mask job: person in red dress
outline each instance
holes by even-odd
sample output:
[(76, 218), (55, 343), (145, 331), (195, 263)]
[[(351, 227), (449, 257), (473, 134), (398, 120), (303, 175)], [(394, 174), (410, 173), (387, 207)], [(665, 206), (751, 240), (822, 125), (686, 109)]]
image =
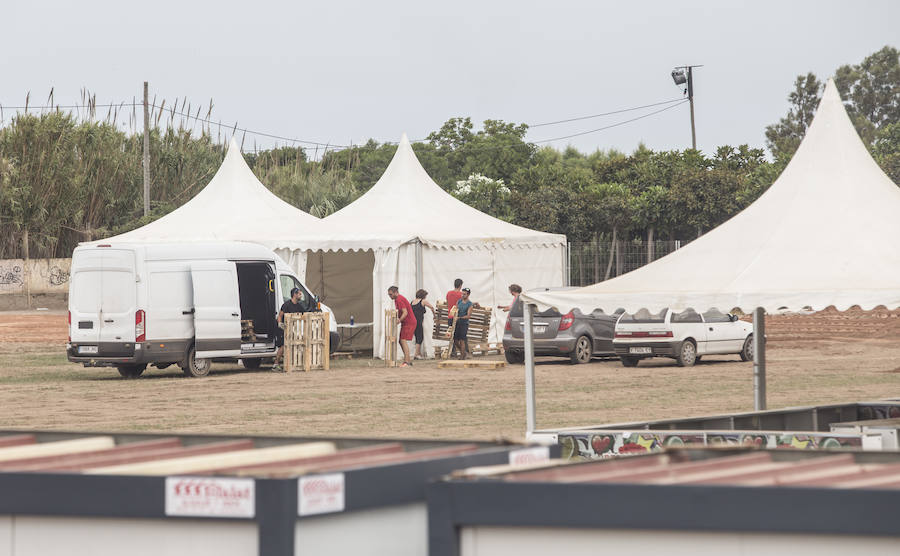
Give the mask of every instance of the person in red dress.
[(399, 294), (399, 290), (397, 286), (391, 286), (388, 290), (388, 295), (395, 303), (400, 323), (399, 343), (404, 356), (404, 361), (401, 365), (401, 367), (411, 366), (410, 351), (407, 342), (413, 339), (415, 330), (417, 325), (417, 321), (413, 313), (410, 302), (403, 296)]

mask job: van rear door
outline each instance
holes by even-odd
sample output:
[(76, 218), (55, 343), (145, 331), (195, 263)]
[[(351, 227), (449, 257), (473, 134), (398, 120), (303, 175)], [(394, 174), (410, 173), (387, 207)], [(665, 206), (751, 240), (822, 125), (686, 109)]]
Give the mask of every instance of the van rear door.
[(135, 342), (136, 296), (135, 261), (134, 251), (128, 250), (100, 248), (102, 252), (103, 270), (102, 275), (100, 327), (100, 343), (110, 343)]
[[(73, 266), (70, 289), (71, 333), (72, 341), (78, 343), (119, 343), (134, 342), (136, 302), (135, 261), (133, 251), (105, 248), (80, 251), (73, 261)], [(80, 346), (80, 354), (99, 353), (88, 346)]]
[(203, 261), (191, 263), (191, 270), (194, 306), (194, 325), (196, 358), (201, 359), (217, 357), (238, 357), (241, 352), (241, 326), (238, 287), (235, 263), (227, 261)]

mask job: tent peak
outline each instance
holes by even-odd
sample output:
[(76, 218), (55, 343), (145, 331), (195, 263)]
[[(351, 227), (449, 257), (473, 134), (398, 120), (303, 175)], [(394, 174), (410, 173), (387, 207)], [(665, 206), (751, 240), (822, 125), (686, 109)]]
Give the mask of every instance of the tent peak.
[(237, 143), (235, 138), (232, 136), (230, 139), (229, 143), (228, 152), (229, 153), (233, 150), (240, 152), (240, 148)]

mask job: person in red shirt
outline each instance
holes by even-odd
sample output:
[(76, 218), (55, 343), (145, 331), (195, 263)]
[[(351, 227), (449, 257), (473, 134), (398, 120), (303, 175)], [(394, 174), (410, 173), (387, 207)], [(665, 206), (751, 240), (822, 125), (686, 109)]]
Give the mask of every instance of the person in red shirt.
[(415, 330), (417, 325), (417, 321), (413, 313), (410, 302), (403, 296), (399, 294), (399, 290), (397, 286), (391, 286), (388, 290), (388, 295), (395, 303), (400, 323), (400, 336), (399, 341), (404, 357), (404, 361), (401, 365), (401, 367), (411, 366), (410, 351), (407, 342), (413, 339)]
[(458, 278), (454, 280), (454, 289), (447, 292), (446, 298), (448, 313), (448, 322), (447, 335), (450, 341), (450, 345), (449, 349), (453, 350), (454, 346), (453, 336), (454, 326), (454, 318), (451, 309), (455, 307), (462, 296), (462, 290), (463, 280)]

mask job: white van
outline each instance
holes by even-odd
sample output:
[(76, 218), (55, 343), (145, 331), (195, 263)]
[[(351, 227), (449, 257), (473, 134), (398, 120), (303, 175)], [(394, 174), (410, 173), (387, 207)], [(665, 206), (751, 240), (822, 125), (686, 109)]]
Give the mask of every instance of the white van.
[[(246, 368), (258, 368), (263, 359), (275, 357), (276, 315), (294, 287), (300, 288), (308, 310), (316, 310), (318, 302), (282, 259), (263, 246), (241, 242), (133, 244), (112, 242), (79, 245), (73, 252), (69, 291), (69, 325), (68, 360), (90, 366), (115, 366), (124, 377), (134, 378), (140, 375), (149, 363), (161, 368), (177, 363), (189, 377), (207, 376), (212, 360), (240, 360)], [(242, 341), (242, 320), (252, 321), (256, 341)], [(333, 314), (329, 327), (333, 349), (337, 347), (339, 339)]]

